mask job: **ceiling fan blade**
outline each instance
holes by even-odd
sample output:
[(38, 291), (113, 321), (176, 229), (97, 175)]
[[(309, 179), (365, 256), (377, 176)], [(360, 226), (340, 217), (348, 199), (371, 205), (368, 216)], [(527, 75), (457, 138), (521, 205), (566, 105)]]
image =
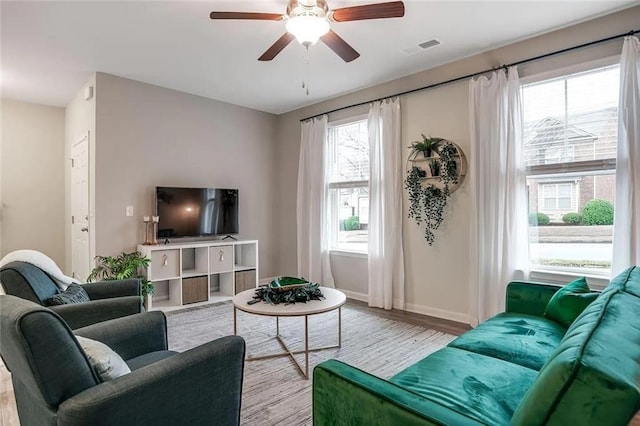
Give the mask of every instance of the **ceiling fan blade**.
[(268, 49), (264, 52), (262, 56), (257, 59), (260, 61), (270, 61), (274, 59), (295, 37), (291, 34), (287, 32), (281, 37)]
[(332, 50), (346, 62), (350, 62), (358, 58), (361, 55), (352, 47), (332, 30), (330, 30), (327, 34), (321, 37), (321, 40)]
[(333, 10), (331, 14), (331, 19), (336, 22), (343, 22), (361, 20), (388, 18), (403, 17), (405, 12), (404, 2), (400, 1), (393, 1), (395, 2), (390, 2), (348, 7)]
[(241, 12), (216, 12), (214, 11), (210, 13), (210, 19), (233, 19), (256, 20), (270, 20), (274, 21), (283, 20), (283, 14), (267, 13)]

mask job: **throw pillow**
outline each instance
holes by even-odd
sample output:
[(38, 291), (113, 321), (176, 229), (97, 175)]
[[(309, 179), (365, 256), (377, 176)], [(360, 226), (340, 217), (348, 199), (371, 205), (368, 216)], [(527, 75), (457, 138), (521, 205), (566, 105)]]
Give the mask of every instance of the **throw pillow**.
[(548, 303), (545, 311), (544, 316), (559, 323), (568, 328), (587, 306), (598, 297), (599, 293), (591, 291), (585, 278), (581, 277), (569, 283), (555, 293)]
[(122, 376), (131, 372), (125, 361), (114, 351), (109, 347), (103, 343), (95, 340), (79, 336), (75, 336), (82, 347), (91, 364), (104, 382)]
[(46, 306), (61, 305), (76, 303), (81, 303), (90, 301), (89, 297), (86, 291), (79, 284), (71, 283), (65, 291), (62, 292), (50, 297), (44, 301)]

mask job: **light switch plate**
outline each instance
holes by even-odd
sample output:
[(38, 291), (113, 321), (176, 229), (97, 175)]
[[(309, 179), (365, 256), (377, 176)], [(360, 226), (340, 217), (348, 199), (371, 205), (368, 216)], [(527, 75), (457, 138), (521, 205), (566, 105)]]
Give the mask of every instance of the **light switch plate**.
[(126, 216), (128, 217), (132, 217), (134, 214), (134, 207), (132, 206), (126, 206)]

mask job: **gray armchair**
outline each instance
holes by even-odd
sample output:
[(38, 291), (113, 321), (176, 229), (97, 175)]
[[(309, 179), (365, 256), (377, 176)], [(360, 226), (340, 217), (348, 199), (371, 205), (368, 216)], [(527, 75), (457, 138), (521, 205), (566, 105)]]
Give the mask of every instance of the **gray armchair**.
[[(108, 281), (83, 285), (84, 290), (89, 294), (90, 302), (49, 307), (62, 317), (72, 329), (79, 328), (99, 322), (143, 312), (142, 301), (140, 294), (140, 283), (138, 279), (129, 279), (131, 280)], [(23, 262), (12, 262), (0, 268), (0, 282), (6, 294), (16, 296), (43, 305), (46, 299), (60, 292), (52, 278), (39, 268), (31, 264)]]
[(165, 315), (160, 311), (129, 316), (92, 325), (73, 331), (78, 335), (100, 341), (108, 345), (126, 361), (132, 371), (125, 375), (103, 383), (92, 367), (70, 328), (55, 312), (31, 302), (11, 296), (0, 296), (0, 354), (12, 375), (20, 422), (25, 425), (160, 425), (239, 425), (245, 348), (244, 340), (237, 336), (227, 336), (181, 353), (168, 351)]

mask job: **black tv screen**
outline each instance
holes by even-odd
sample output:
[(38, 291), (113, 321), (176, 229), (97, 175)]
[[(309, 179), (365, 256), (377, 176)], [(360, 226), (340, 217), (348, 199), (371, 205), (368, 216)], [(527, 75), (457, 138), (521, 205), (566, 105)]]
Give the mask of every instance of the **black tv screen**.
[(238, 201), (238, 189), (198, 188), (156, 187), (156, 214), (159, 218), (157, 238), (166, 238), (210, 236), (239, 234)]

